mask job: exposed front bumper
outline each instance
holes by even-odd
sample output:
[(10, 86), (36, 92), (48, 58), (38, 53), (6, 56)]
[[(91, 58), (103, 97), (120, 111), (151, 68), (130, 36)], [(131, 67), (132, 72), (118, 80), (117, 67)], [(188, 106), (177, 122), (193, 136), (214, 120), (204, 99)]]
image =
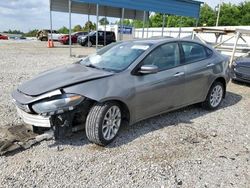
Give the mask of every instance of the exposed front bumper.
[(22, 110), (17, 107), (17, 111), (19, 116), (22, 118), (25, 123), (38, 127), (42, 127), (49, 128), (51, 127), (50, 121), (50, 117), (45, 117), (38, 115), (31, 114), (27, 113), (26, 112)]

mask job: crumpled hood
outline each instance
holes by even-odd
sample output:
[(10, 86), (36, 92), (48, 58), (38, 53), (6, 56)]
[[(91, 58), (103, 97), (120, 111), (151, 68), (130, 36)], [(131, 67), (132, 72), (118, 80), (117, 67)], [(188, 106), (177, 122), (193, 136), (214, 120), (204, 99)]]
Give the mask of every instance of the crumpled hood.
[(72, 64), (70, 65), (61, 67), (48, 71), (47, 71), (28, 81), (18, 87), (18, 90), (23, 93), (30, 96), (37, 96), (48, 92), (51, 91), (62, 88), (66, 86), (74, 85), (74, 84), (88, 81), (113, 75), (114, 73), (109, 72), (92, 68), (86, 67), (84, 65), (78, 64)]

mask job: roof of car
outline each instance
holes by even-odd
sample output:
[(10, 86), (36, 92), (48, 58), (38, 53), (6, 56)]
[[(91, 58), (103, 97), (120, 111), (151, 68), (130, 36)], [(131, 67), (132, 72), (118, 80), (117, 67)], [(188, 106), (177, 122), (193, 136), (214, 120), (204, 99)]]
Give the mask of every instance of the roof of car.
[(162, 37), (164, 38), (157, 38), (141, 39), (135, 39), (128, 42), (132, 42), (137, 43), (152, 44), (152, 45), (154, 44), (161, 43), (161, 42), (176, 41), (180, 39), (172, 38), (166, 38)]
[(153, 45), (155, 44), (167, 42), (176, 41), (194, 42), (199, 44), (203, 44), (198, 40), (186, 39), (187, 38), (183, 39), (178, 38), (166, 37), (158, 37), (156, 38), (140, 39), (131, 40), (130, 42), (138, 43), (149, 44)]

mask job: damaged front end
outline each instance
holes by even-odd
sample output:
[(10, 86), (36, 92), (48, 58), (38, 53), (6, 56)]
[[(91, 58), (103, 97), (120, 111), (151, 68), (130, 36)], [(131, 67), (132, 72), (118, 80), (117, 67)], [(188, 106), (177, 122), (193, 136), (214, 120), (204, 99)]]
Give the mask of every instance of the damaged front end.
[(84, 128), (83, 124), (84, 125), (88, 111), (93, 101), (89, 100), (83, 96), (76, 94), (72, 94), (66, 93), (62, 90), (58, 90), (51, 92), (35, 97), (29, 96), (22, 93), (18, 90), (17, 90), (12, 93), (13, 100), (17, 108), (18, 113), (25, 123), (33, 126), (33, 131), (38, 132), (42, 130), (46, 130), (51, 129), (53, 130), (55, 139), (56, 139), (71, 135), (73, 132)]

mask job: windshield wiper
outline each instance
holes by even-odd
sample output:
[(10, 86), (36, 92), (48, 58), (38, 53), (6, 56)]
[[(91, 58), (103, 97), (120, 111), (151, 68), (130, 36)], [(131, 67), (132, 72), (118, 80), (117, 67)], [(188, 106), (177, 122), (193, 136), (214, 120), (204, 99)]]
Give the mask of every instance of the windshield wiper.
[(97, 69), (100, 69), (98, 67), (92, 64), (88, 64), (84, 66)]
[(98, 67), (92, 64), (88, 64), (84, 66), (88, 67), (93, 68), (106, 71), (110, 72), (114, 72), (116, 71), (108, 68), (100, 67)]

